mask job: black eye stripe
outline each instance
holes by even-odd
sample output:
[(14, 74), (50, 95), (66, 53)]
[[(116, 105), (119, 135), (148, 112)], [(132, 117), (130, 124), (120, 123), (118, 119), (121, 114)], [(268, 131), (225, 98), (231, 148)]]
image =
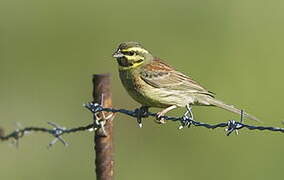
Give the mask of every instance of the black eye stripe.
[(123, 54), (126, 55), (132, 56), (136, 54), (135, 53), (134, 51), (122, 51)]

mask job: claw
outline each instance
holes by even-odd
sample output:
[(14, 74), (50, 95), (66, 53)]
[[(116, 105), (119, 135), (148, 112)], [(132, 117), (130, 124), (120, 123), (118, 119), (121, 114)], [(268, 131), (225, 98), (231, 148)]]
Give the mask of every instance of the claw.
[(165, 116), (166, 113), (178, 107), (176, 105), (172, 105), (168, 107), (160, 112), (157, 113), (156, 122), (160, 124), (165, 124), (166, 122), (165, 123), (165, 118), (162, 117)]
[(162, 117), (166, 114), (162, 112), (158, 112), (156, 118), (156, 122), (159, 124), (165, 124), (166, 122), (164, 118)]

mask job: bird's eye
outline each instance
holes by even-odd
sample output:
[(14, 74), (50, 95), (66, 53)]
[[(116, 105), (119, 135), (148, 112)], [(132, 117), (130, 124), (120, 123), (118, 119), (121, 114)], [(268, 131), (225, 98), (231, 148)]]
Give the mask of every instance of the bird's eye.
[(135, 55), (135, 52), (133, 51), (131, 51), (127, 53), (131, 56)]
[(125, 55), (132, 56), (137, 54), (133, 51), (123, 51), (121, 52)]

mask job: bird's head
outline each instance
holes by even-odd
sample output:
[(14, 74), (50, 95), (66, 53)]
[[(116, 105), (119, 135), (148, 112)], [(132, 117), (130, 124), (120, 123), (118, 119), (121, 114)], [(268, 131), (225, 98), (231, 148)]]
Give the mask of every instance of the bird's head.
[(142, 47), (139, 43), (135, 42), (124, 42), (119, 45), (117, 50), (114, 52), (112, 56), (117, 59), (118, 64), (120, 69), (131, 69), (136, 68), (140, 66), (153, 60), (153, 57), (150, 52)]

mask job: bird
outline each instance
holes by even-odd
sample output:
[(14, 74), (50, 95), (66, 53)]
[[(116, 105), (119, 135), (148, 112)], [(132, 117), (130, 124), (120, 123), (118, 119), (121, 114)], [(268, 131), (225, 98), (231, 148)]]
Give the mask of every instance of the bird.
[(193, 114), (191, 110), (191, 106), (213, 106), (224, 109), (239, 115), (243, 115), (249, 119), (259, 121), (256, 117), (240, 110), (232, 105), (229, 105), (220, 100), (216, 99), (214, 93), (206, 89), (190, 77), (178, 71), (173, 67), (166, 63), (166, 62), (155, 56), (149, 51), (143, 47), (140, 43), (132, 41), (120, 43), (118, 47), (112, 55), (117, 60), (120, 80), (128, 93), (134, 100), (141, 104), (141, 110), (145, 111), (152, 107), (161, 108), (163, 109), (157, 113), (156, 122), (163, 124), (165, 123), (163, 116), (170, 111), (177, 108), (186, 107), (190, 114), (191, 118), (193, 118)]

